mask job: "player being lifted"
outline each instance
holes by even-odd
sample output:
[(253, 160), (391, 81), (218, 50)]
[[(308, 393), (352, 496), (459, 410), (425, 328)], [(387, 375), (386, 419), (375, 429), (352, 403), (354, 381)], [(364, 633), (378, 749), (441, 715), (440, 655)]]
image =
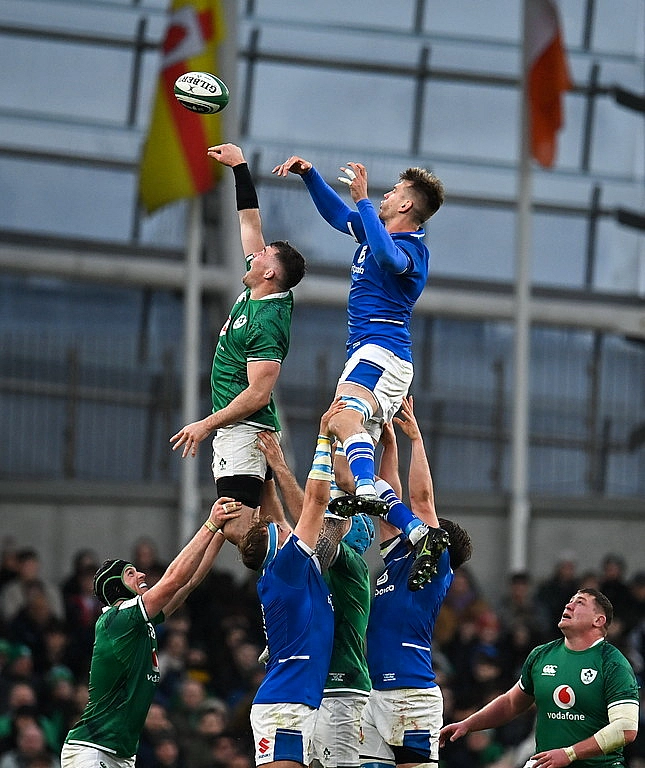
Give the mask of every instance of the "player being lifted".
[[(383, 196), (378, 213), (368, 198), (367, 171), (363, 164), (351, 162), (341, 168), (344, 174), (339, 180), (347, 185), (358, 210), (352, 210), (324, 180), (310, 162), (298, 156), (293, 156), (273, 169), (273, 173), (285, 177), (290, 172), (301, 176), (319, 212), (332, 227), (353, 237), (359, 245), (353, 257), (347, 309), (348, 319), (347, 360), (335, 391), (348, 405), (333, 418), (329, 428), (340, 440), (352, 475), (355, 495), (336, 499), (329, 508), (340, 515), (358, 512), (387, 516), (387, 508), (377, 496), (374, 483), (374, 450), (383, 421), (390, 421), (408, 392), (413, 376), (410, 322), (413, 309), (427, 282), (430, 254), (424, 243), (424, 224), (442, 205), (444, 197), (443, 185), (435, 175), (421, 168), (409, 168), (401, 173), (399, 182)], [(430, 579), (447, 541), (444, 530), (430, 528), (410, 513), (390, 522), (406, 534), (415, 547), (416, 559), (410, 578), (410, 585), (417, 588)]]
[(181, 449), (183, 458), (196, 455), (199, 443), (215, 431), (212, 469), (219, 495), (231, 497), (243, 503), (240, 516), (226, 524), (224, 534), (236, 545), (249, 528), (254, 511), (260, 503), (267, 471), (266, 459), (257, 446), (257, 434), (265, 429), (280, 434), (280, 426), (273, 391), (289, 347), (293, 297), (291, 289), (300, 282), (305, 272), (305, 262), (301, 254), (285, 240), (265, 244), (256, 190), (241, 148), (233, 144), (224, 144), (208, 148), (208, 155), (233, 170), (242, 246), (247, 257), (247, 270), (242, 279), (245, 289), (237, 299), (220, 333), (213, 360), (211, 379), (213, 412), (199, 421), (186, 425), (170, 439), (174, 450)]

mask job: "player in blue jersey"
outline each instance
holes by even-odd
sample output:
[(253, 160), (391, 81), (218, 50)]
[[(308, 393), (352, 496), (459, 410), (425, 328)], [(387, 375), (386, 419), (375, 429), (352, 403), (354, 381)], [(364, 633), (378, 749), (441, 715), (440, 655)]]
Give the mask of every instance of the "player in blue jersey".
[[(448, 547), (439, 557), (437, 573), (422, 591), (413, 591), (407, 588), (408, 573), (415, 558), (407, 541), (399, 529), (380, 519), (381, 551), (386, 567), (376, 580), (367, 632), (367, 657), (372, 689), (362, 717), (361, 767), (377, 768), (436, 764), (438, 760), (438, 736), (442, 724), (443, 704), (441, 691), (436, 683), (432, 660), (432, 636), (437, 615), (453, 579), (453, 571), (470, 558), (472, 548), (468, 533), (454, 522), (436, 518), (432, 480), (421, 433), (413, 413), (411, 400), (405, 399), (402, 419), (394, 418), (411, 440), (411, 455), (409, 473), (410, 503), (415, 512), (428, 526), (436, 528), (441, 524), (450, 537)], [(392, 510), (402, 504), (396, 440), (391, 424), (386, 424), (383, 431), (384, 447), (377, 489)]]
[[(300, 157), (293, 156), (272, 170), (281, 177), (291, 172), (301, 176), (320, 214), (334, 228), (353, 237), (358, 245), (353, 258), (347, 308), (348, 318), (347, 361), (335, 391), (345, 399), (348, 407), (332, 419), (331, 428), (341, 441), (353, 478), (356, 497), (335, 501), (331, 511), (343, 514), (345, 510), (381, 514), (385, 508), (376, 493), (374, 482), (374, 441), (378, 441), (382, 423), (391, 420), (409, 389), (413, 376), (410, 324), (413, 309), (425, 286), (428, 276), (430, 254), (424, 243), (424, 224), (442, 205), (444, 197), (443, 185), (435, 175), (421, 168), (409, 168), (401, 173), (399, 182), (384, 196), (377, 212), (367, 195), (367, 172), (363, 164), (351, 162), (342, 168), (344, 175), (338, 179), (347, 184), (357, 210), (352, 210), (324, 180), (310, 162)], [(442, 537), (410, 514), (402, 527), (415, 546), (418, 559), (412, 579), (422, 585), (433, 575), (439, 555), (445, 547)]]
[(315, 456), (306, 484), (300, 517), (293, 531), (285, 524), (260, 518), (238, 544), (244, 565), (260, 572), (257, 589), (262, 609), (268, 654), (266, 674), (256, 693), (251, 710), (251, 724), (254, 736), (256, 765), (269, 766), (308, 765), (311, 759), (312, 738), (331, 658), (334, 632), (334, 616), (330, 592), (323, 578), (319, 560), (315, 550), (329, 498), (331, 474), (331, 441), (329, 430), (329, 419), (345, 405), (337, 398), (322, 417)]
[[(361, 715), (371, 687), (365, 654), (365, 639), (372, 591), (368, 564), (362, 556), (376, 537), (372, 518), (364, 514), (357, 514), (348, 519), (325, 513), (323, 526), (316, 547), (325, 580), (329, 587), (334, 608), (334, 637), (332, 654), (321, 704), (318, 712), (313, 739), (313, 754), (322, 768), (359, 768), (359, 742)], [(303, 503), (303, 492), (288, 466), (278, 443), (267, 432), (259, 435), (259, 446), (265, 455), (290, 516), (295, 522), (300, 518)], [(272, 519), (277, 520), (285, 515), (281, 507), (271, 511)], [(334, 483), (332, 478), (331, 489), (334, 494)], [(266, 650), (261, 658), (269, 657)]]

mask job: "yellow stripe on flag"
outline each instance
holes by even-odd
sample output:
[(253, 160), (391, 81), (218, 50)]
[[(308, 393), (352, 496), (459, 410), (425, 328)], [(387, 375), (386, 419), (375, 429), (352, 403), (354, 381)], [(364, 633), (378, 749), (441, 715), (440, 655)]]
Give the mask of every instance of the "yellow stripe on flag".
[(163, 46), (161, 68), (149, 131), (141, 159), (139, 182), (139, 197), (148, 214), (173, 201), (202, 194), (213, 186), (220, 172), (219, 165), (205, 155), (208, 147), (222, 142), (222, 124), (220, 115), (202, 115), (190, 111), (179, 104), (173, 93), (174, 82), (182, 74), (189, 71), (203, 71), (217, 74), (217, 46), (224, 36), (224, 22), (219, 0), (173, 0), (169, 14), (169, 21)]

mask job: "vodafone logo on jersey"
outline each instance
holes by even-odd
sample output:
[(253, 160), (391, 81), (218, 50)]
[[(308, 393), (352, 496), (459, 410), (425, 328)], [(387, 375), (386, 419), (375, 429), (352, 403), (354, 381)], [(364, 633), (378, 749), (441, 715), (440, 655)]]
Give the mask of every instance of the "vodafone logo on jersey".
[(561, 685), (556, 688), (553, 693), (553, 701), (558, 707), (564, 710), (571, 709), (575, 704), (575, 694), (572, 688), (568, 685)]
[(156, 650), (152, 649), (152, 665), (153, 671), (158, 672), (160, 671), (159, 666), (158, 658)]

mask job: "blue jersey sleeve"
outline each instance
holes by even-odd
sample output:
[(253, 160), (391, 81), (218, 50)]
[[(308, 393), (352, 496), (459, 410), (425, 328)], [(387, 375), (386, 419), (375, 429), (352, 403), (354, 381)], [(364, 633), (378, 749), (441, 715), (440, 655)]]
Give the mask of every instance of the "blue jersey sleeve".
[(379, 218), (371, 202), (367, 199), (358, 200), (357, 206), (363, 225), (367, 241), (371, 251), (381, 269), (397, 274), (403, 273), (409, 266), (411, 262), (410, 256), (399, 246), (395, 243)]
[[(346, 205), (337, 193), (325, 182), (316, 169), (313, 167), (302, 176), (304, 182), (317, 209), (323, 218), (332, 226), (339, 231), (354, 236), (359, 242), (362, 231), (359, 215)], [(359, 232), (355, 232), (358, 226)]]

